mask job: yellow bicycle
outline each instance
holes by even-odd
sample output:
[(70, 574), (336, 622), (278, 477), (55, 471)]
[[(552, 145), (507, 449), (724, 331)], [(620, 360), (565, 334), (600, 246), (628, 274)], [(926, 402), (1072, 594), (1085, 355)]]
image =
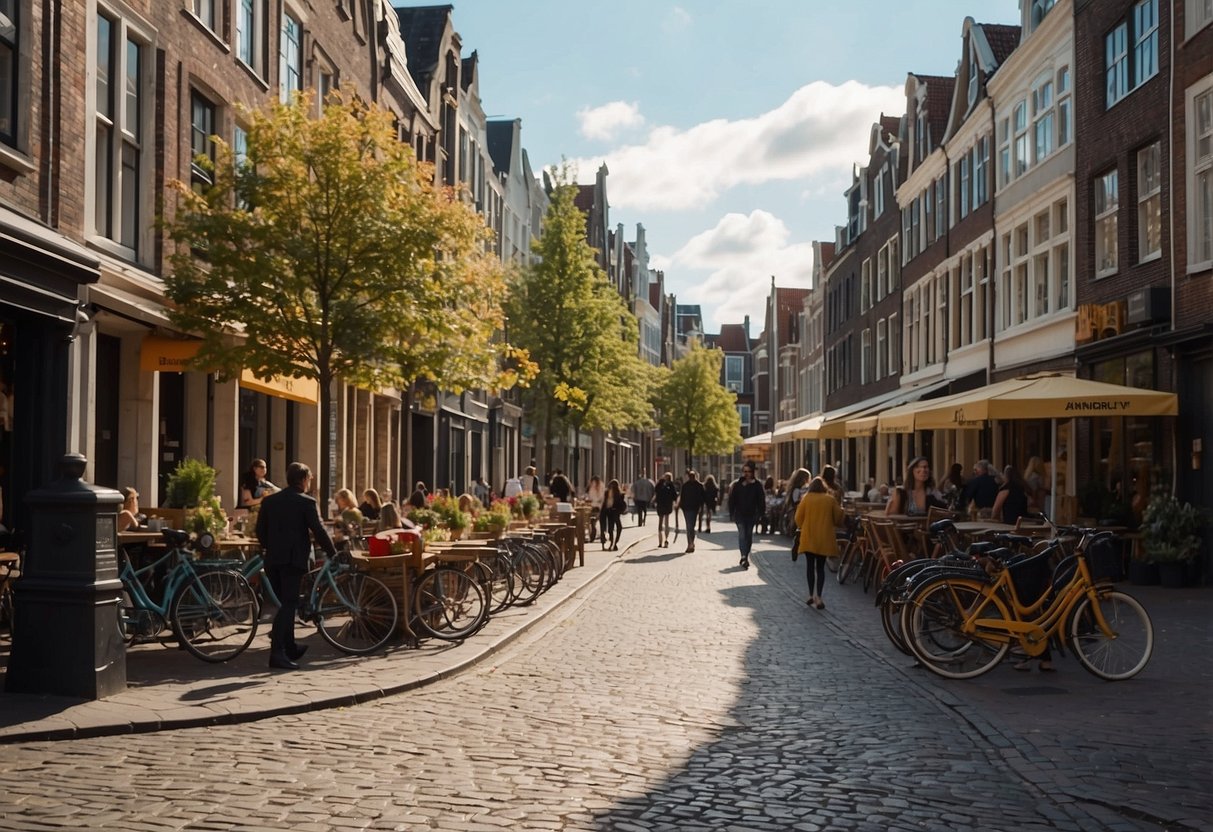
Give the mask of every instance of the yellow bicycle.
[[(1153, 650), (1153, 628), (1147, 612), (1136, 599), (1092, 578), (1087, 556), (1092, 546), (1106, 542), (1110, 533), (1067, 526), (1038, 554), (1008, 566), (995, 559), (987, 563), (987, 577), (944, 575), (919, 585), (903, 608), (901, 625), (912, 653), (928, 668), (945, 678), (968, 679), (989, 671), (1005, 657), (1014, 642), (1029, 657), (1040, 656), (1054, 637), (1069, 645), (1084, 668), (1105, 680), (1124, 680), (1136, 675), (1147, 665)], [(1031, 574), (1049, 570), (1052, 559), (1064, 550), (1063, 537), (1076, 535), (1081, 539), (1073, 554), (1063, 558), (1052, 571), (1052, 579), (1042, 592), (1030, 590)], [(1020, 597), (1025, 594), (1034, 600), (1025, 603)]]

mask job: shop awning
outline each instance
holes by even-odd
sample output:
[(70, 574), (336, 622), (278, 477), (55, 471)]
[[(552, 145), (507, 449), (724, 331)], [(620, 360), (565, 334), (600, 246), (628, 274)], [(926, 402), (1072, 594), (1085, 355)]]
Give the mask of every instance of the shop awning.
[(862, 411), (854, 413), (845, 420), (845, 435), (849, 438), (869, 437), (875, 435), (878, 429), (879, 420), (885, 413), (894, 408), (916, 402), (925, 396), (943, 389), (951, 382), (947, 378), (915, 387), (900, 390), (880, 404)]
[(769, 448), (772, 444), (772, 432), (765, 432), (743, 439), (743, 448)]
[(778, 423), (775, 430), (771, 432), (772, 443), (776, 444), (793, 441), (799, 439), (815, 439), (823, 417), (822, 414), (814, 414)]
[[(161, 336), (149, 335), (144, 338), (141, 346), (140, 369), (144, 371), (167, 372), (186, 372), (190, 370), (189, 364), (201, 349), (201, 340), (190, 338), (170, 338)], [(274, 376), (268, 379), (259, 378), (249, 370), (243, 370), (239, 382), (241, 387), (275, 397), (307, 404), (316, 405), (319, 400), (319, 387), (316, 380), (283, 376)]]
[(1050, 374), (1012, 379), (932, 403), (915, 414), (916, 428), (956, 428), (990, 420), (1057, 419), (1097, 416), (1159, 416), (1178, 415), (1177, 394), (1111, 384), (1068, 376)]
[(877, 413), (882, 407), (888, 407), (887, 403), (902, 394), (902, 390), (893, 390), (851, 405), (825, 413), (817, 432), (817, 439), (841, 439), (847, 437), (846, 426), (847, 420)]

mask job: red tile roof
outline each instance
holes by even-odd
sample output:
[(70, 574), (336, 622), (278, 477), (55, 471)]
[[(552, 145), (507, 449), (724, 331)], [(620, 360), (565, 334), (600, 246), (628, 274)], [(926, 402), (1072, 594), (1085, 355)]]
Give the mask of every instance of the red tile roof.
[(1001, 66), (1019, 44), (1021, 36), (1021, 27), (1014, 25), (992, 24), (980, 24), (989, 45), (999, 66)]
[(715, 337), (715, 345), (723, 351), (733, 353), (748, 352), (750, 348), (745, 332), (744, 324), (722, 324), (719, 335)]

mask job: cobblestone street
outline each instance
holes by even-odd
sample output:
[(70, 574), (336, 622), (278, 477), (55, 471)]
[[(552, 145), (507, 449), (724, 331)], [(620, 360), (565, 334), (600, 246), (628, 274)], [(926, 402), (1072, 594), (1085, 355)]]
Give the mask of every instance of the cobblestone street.
[[(979, 681), (946, 683), (919, 670), (885, 643), (870, 597), (854, 586), (827, 585), (824, 612), (805, 608), (802, 564), (792, 564), (781, 539), (764, 540), (756, 549), (756, 569), (739, 570), (725, 523), (691, 555), (643, 541), (585, 596), (575, 599), (490, 660), (454, 677), (370, 704), (220, 727), (4, 746), (0, 759), (2, 829), (245, 830), (415, 829), (824, 830), (866, 829), (1081, 830), (1212, 829), (1208, 626), (1180, 634), (1161, 632), (1153, 663), (1139, 679), (1117, 685), (1098, 681), (1066, 656), (1049, 679), (1001, 667)], [(1199, 659), (1185, 663), (1178, 638)]]

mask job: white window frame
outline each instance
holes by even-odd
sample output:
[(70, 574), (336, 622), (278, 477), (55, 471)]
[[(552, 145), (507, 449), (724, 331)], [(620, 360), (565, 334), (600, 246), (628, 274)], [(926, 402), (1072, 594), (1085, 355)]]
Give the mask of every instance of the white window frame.
[[(264, 0), (234, 0), (234, 29), (236, 59), (260, 79), (264, 79), (266, 73), (264, 48), (265, 14)], [(250, 16), (246, 18), (246, 10)], [(250, 31), (245, 31), (247, 25)]]
[[(725, 383), (726, 389), (739, 394), (744, 392), (744, 356), (725, 355)], [(734, 374), (729, 371), (732, 367), (736, 367), (735, 379)]]
[(958, 183), (957, 191), (958, 203), (958, 220), (962, 220), (970, 213), (970, 174), (969, 170), (970, 160), (970, 150), (966, 150), (960, 157), (957, 163), (958, 173), (957, 177)]
[(1061, 149), (1071, 142), (1073, 138), (1073, 118), (1072, 75), (1069, 65), (1064, 65), (1056, 72), (1056, 107), (1057, 117), (1056, 148)]
[[(1156, 141), (1136, 152), (1137, 179), (1137, 188), (1138, 262), (1144, 262), (1161, 258), (1161, 238), (1162, 234), (1161, 217), (1161, 141)], [(1149, 232), (1152, 227), (1154, 231), (1153, 248), (1149, 247), (1151, 243)]]
[(875, 379), (879, 380), (889, 375), (888, 362), (887, 321), (884, 317), (877, 320), (876, 331), (875, 360)]
[(890, 250), (887, 243), (879, 249), (876, 262), (877, 263), (874, 281), (876, 302), (880, 302), (883, 298), (887, 296), (889, 287), (889, 260)]
[[(85, 106), (95, 124), (94, 128), (86, 131), (87, 176), (85, 186), (85, 221), (91, 241), (99, 248), (127, 260), (141, 262), (149, 261), (151, 249), (148, 218), (153, 215), (151, 138), (154, 128), (155, 94), (153, 65), (154, 39), (152, 32), (117, 8), (99, 2), (89, 20), (87, 47), (88, 76), (85, 88)], [(101, 15), (111, 22), (110, 43), (115, 64), (109, 84), (114, 110), (111, 117), (100, 110), (97, 95), (97, 26)], [(111, 137), (107, 172), (110, 178), (108, 207), (109, 215), (98, 216), (98, 177), (102, 162), (98, 145), (98, 130), (107, 130)], [(129, 148), (137, 153), (133, 202), (130, 207), (134, 214), (132, 229), (125, 229), (123, 221), (128, 170), (123, 164), (124, 150)], [(133, 121), (129, 115), (130, 93), (126, 80), (129, 56), (128, 47), (133, 44), (138, 49), (140, 66), (137, 84), (138, 114)], [(112, 218), (112, 229), (105, 228)]]
[(209, 30), (217, 33), (218, 29), (216, 22), (217, 18), (217, 13), (221, 14), (221, 9), (217, 0), (191, 0), (190, 5), (190, 12), (198, 21)]
[(902, 354), (901, 336), (898, 313), (893, 313), (888, 316), (889, 346), (889, 375), (898, 375), (902, 373), (901, 359)]
[(861, 338), (861, 372), (860, 384), (866, 384), (870, 383), (870, 375), (873, 366), (872, 345), (872, 332), (871, 328), (866, 328), (862, 331)]
[(881, 216), (885, 209), (885, 185), (886, 167), (883, 165), (874, 178), (873, 191), (873, 219), (877, 218)]
[(871, 258), (867, 258), (862, 261), (861, 268), (861, 287), (860, 312), (866, 312), (873, 304), (872, 277), (873, 271)]
[(1129, 26), (1127, 21), (1122, 21), (1105, 36), (1105, 107), (1110, 108), (1125, 97), (1131, 91), (1129, 75)]
[(890, 248), (889, 263), (889, 290), (886, 294), (890, 294), (900, 288), (900, 269), (902, 262), (900, 256), (900, 239), (895, 235), (887, 242)]
[(935, 209), (936, 239), (943, 237), (949, 227), (947, 188), (947, 174), (945, 170), (935, 182), (935, 194), (936, 204)]
[(1036, 79), (1031, 93), (1033, 124), (1032, 158), (1035, 164), (1039, 164), (1050, 156), (1055, 151), (1056, 129), (1056, 112), (1055, 81), (1053, 72), (1049, 71)]
[[(1213, 73), (1188, 88), (1185, 94), (1185, 113), (1186, 137), (1185, 170), (1187, 218), (1187, 272), (1192, 273), (1213, 268)], [(1201, 198), (1202, 187), (1207, 197), (1203, 204)], [(1199, 123), (1203, 116), (1205, 124)]]
[[(1115, 274), (1118, 270), (1118, 223), (1119, 193), (1118, 168), (1113, 168), (1096, 176), (1093, 181), (1094, 186), (1093, 203), (1095, 254), (1094, 258), (1095, 276), (1100, 278)], [(1100, 254), (1105, 250), (1111, 256), (1105, 258)]]
[(1016, 179), (1026, 173), (1031, 164), (1029, 137), (1028, 103), (1026, 98), (1015, 104), (1012, 111), (1013, 147), (1012, 168), (1013, 174), (1012, 179)]
[(1133, 36), (1134, 40), (1133, 57), (1133, 88), (1139, 87), (1158, 73), (1159, 63), (1159, 0), (1140, 0), (1133, 8)]
[[(293, 92), (302, 91), (304, 82), (304, 31), (302, 18), (289, 8), (283, 8), (278, 40), (279, 56), (279, 98), (282, 103), (290, 103)], [(292, 22), (297, 28), (298, 37), (295, 41), (290, 39)]]
[(970, 53), (968, 67), (968, 76), (967, 102), (970, 109), (977, 100), (979, 77), (978, 66), (975, 52), (970, 47)]
[(1206, 26), (1213, 22), (1213, 0), (1185, 0), (1185, 40), (1189, 39)]
[(988, 180), (988, 172), (990, 149), (990, 136), (983, 136), (978, 139), (973, 151), (973, 157), (971, 174), (972, 178), (972, 210), (974, 211), (987, 202), (989, 197)]

